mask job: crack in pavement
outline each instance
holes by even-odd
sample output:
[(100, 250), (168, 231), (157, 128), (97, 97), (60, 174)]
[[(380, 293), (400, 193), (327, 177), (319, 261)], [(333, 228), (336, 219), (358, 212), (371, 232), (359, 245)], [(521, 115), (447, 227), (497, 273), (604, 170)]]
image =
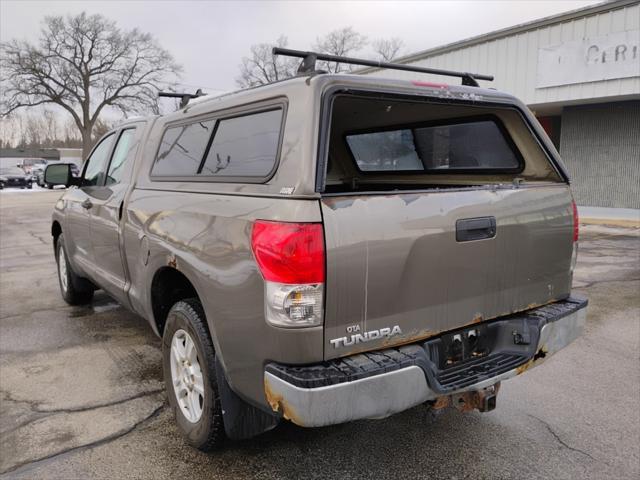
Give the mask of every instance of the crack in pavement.
[(12, 319), (16, 317), (22, 317), (38, 313), (61, 312), (69, 311), (73, 307), (65, 306), (59, 306), (61, 307), (45, 308), (39, 309), (26, 311), (19, 313), (1, 316), (0, 315), (0, 320), (5, 320)]
[(579, 453), (588, 457), (597, 462), (599, 460), (595, 458), (587, 452), (577, 448), (571, 446), (561, 439), (559, 435), (554, 431), (550, 424), (540, 418), (536, 416), (531, 414), (526, 414), (530, 417), (533, 418), (543, 424), (549, 432), (556, 440), (559, 443), (566, 448), (572, 451)]
[[(44, 308), (32, 310), (26, 310), (18, 313), (0, 316), (0, 320), (7, 320), (43, 313), (58, 312), (63, 313), (65, 312), (70, 313), (73, 318), (80, 318), (96, 314), (104, 313), (105, 312), (99, 309), (109, 306), (109, 310), (122, 307), (114, 301), (113, 303), (108, 303), (104, 304), (100, 302), (95, 303), (90, 306), (76, 306), (62, 305), (58, 307)], [(86, 314), (74, 316), (78, 313), (79, 310), (86, 310)], [(118, 306), (111, 308), (112, 305)]]
[(20, 469), (25, 469), (34, 465), (34, 464), (76, 451), (94, 448), (116, 440), (125, 436), (132, 432), (144, 423), (149, 421), (158, 415), (165, 407), (165, 402), (156, 408), (148, 415), (128, 428), (110, 435), (101, 439), (82, 445), (75, 446), (61, 451), (32, 460), (20, 463), (0, 472), (0, 476), (9, 473), (16, 473)]
[(39, 233), (29, 231), (28, 234), (35, 239), (46, 245), (48, 245), (50, 244), (50, 240), (43, 240), (45, 239), (41, 238), (41, 234), (37, 234)]
[(15, 403), (24, 403), (29, 405), (31, 411), (35, 414), (43, 414), (25, 421), (9, 429), (2, 432), (3, 435), (9, 434), (40, 420), (48, 418), (61, 413), (75, 413), (88, 411), (122, 404), (134, 400), (157, 394), (163, 392), (165, 388), (156, 389), (138, 393), (134, 395), (113, 401), (77, 407), (53, 409), (43, 409), (39, 407), (39, 403), (31, 401), (14, 399), (9, 392), (0, 390), (0, 393), (5, 396), (5, 400)]

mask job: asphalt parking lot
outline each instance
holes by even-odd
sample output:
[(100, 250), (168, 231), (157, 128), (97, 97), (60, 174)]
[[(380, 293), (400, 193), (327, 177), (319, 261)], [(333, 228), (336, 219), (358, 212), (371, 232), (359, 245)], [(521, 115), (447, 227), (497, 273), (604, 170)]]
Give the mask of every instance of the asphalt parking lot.
[(203, 454), (187, 446), (178, 434), (165, 401), (160, 362), (160, 343), (144, 320), (124, 310), (99, 291), (91, 307), (69, 307), (60, 298), (49, 230), (50, 211), (60, 191), (0, 192), (0, 478), (154, 478), (457, 478), (524, 478), (637, 479), (640, 475), (640, 230), (589, 225), (583, 228), (574, 288), (590, 297), (586, 334), (542, 366), (502, 384), (497, 410), (485, 414), (448, 411), (434, 417), (426, 407), (419, 407), (387, 419), (308, 430), (285, 424), (255, 439), (231, 444), (218, 453)]

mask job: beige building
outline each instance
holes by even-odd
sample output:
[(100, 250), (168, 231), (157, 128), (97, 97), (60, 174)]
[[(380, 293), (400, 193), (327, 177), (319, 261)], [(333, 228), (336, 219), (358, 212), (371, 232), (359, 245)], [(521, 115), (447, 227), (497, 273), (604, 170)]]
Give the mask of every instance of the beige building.
[[(545, 129), (558, 148), (571, 174), (576, 198), (581, 205), (611, 207), (640, 208), (640, 0), (616, 0), (538, 20), (402, 57), (395, 62), (413, 65), (494, 75), (494, 82), (478, 81), (482, 87), (496, 88), (519, 97), (534, 111)], [(398, 78), (443, 82), (443, 77), (369, 68), (359, 72)]]

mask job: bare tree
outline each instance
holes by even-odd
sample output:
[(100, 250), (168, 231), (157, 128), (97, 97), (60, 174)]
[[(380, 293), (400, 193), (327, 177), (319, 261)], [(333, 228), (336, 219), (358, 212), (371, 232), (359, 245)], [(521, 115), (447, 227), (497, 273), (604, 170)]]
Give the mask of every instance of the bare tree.
[(261, 43), (250, 46), (250, 57), (243, 57), (240, 66), (240, 74), (236, 79), (237, 85), (243, 88), (267, 84), (294, 76), (296, 73), (298, 62), (294, 59), (282, 56), (274, 56), (271, 49), (275, 46), (283, 48), (287, 46), (288, 41), (286, 36), (280, 36), (275, 43)]
[[(83, 145), (76, 125), (72, 118), (68, 116), (68, 121), (62, 122), (60, 116), (50, 109), (39, 110), (14, 112), (12, 115), (0, 118), (0, 148), (44, 148), (67, 147), (78, 148)], [(113, 125), (99, 118), (94, 126), (93, 135), (96, 141)]]
[(100, 118), (94, 126), (94, 130), (93, 134), (94, 142), (98, 141), (105, 134), (114, 127), (114, 123)]
[(39, 145), (43, 143), (43, 134), (41, 117), (37, 117), (32, 115), (26, 116), (25, 126), (25, 130), (27, 142), (28, 145)]
[[(316, 42), (312, 48), (320, 53), (341, 56), (350, 56), (364, 47), (367, 43), (367, 38), (349, 26), (332, 31), (323, 37), (317, 38)], [(320, 62), (320, 68), (326, 70), (331, 73), (337, 73), (347, 71), (351, 71), (352, 66), (338, 63), (328, 62)]]
[(399, 37), (394, 37), (389, 39), (379, 39), (373, 42), (374, 51), (378, 56), (380, 61), (389, 62), (397, 58), (404, 45), (403, 41)]
[(49, 110), (45, 110), (43, 113), (41, 118), (42, 122), (42, 129), (44, 133), (45, 143), (52, 144), (55, 140), (59, 138), (60, 132), (60, 128), (57, 116), (53, 111)]
[[(64, 147), (69, 147), (74, 148), (81, 147), (82, 143), (73, 119), (70, 118), (63, 124), (61, 133), (60, 144), (59, 146)], [(93, 136), (96, 141), (96, 129), (94, 128)]]
[(35, 45), (27, 42), (14, 40), (0, 44), (0, 84), (2, 95), (0, 102), (0, 114), (4, 116), (20, 108), (49, 104), (54, 104), (69, 112), (82, 136), (83, 154), (87, 154), (92, 144), (92, 132), (103, 110), (110, 107), (118, 109), (126, 115), (130, 112), (140, 113), (157, 110), (157, 94), (160, 84), (179, 75), (181, 68), (167, 51), (161, 48), (151, 35), (143, 33), (136, 29), (125, 31), (119, 29), (115, 23), (100, 15), (88, 15), (84, 12), (75, 16), (45, 18), (39, 43)]

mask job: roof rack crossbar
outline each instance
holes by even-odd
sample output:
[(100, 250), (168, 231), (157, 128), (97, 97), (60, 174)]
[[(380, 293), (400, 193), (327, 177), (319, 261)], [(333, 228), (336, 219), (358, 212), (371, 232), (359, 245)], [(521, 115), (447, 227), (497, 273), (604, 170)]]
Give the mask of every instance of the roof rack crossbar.
[(201, 89), (197, 89), (197, 91), (193, 94), (187, 93), (165, 92), (159, 92), (158, 95), (160, 97), (177, 98), (181, 98), (179, 108), (183, 108), (186, 107), (190, 100), (202, 96), (206, 95)]
[(351, 64), (385, 69), (389, 69), (455, 77), (462, 78), (462, 85), (479, 87), (477, 80), (482, 80), (493, 81), (494, 77), (490, 75), (472, 73), (430, 68), (419, 67), (403, 64), (399, 64), (363, 59), (325, 54), (315, 52), (295, 50), (277, 47), (274, 47), (272, 51), (273, 55), (280, 55), (292, 57), (302, 58), (303, 60), (298, 70), (299, 75), (315, 71), (315, 61), (324, 61)]

